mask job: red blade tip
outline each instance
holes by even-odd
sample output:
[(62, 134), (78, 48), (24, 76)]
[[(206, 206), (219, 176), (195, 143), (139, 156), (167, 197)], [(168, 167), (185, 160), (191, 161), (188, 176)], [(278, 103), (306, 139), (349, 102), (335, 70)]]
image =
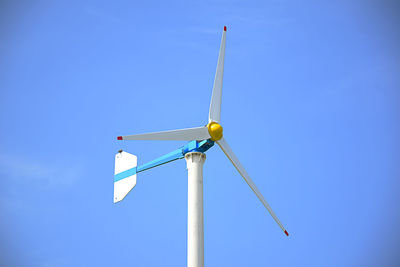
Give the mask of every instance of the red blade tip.
[(227, 27), (225, 25), (224, 27), (224, 31), (227, 31)]
[(284, 231), (287, 236), (289, 236), (288, 232), (286, 230)]
[(122, 137), (123, 136), (119, 136), (118, 135), (117, 140), (123, 140)]

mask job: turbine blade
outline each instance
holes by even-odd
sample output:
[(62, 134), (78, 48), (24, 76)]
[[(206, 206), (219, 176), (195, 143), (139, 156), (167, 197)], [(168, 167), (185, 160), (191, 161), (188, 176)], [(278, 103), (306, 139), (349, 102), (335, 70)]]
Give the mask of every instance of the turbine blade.
[(214, 121), (219, 123), (220, 121), (221, 106), (222, 94), (223, 79), (224, 65), (225, 48), (226, 38), (226, 26), (224, 26), (224, 31), (223, 31), (218, 60), (213, 89), (209, 113), (209, 122)]
[(121, 140), (176, 140), (181, 141), (202, 140), (209, 139), (210, 137), (207, 127), (197, 127), (195, 128), (189, 128), (176, 130), (157, 132), (148, 133), (124, 136), (120, 136), (116, 139)]
[(237, 170), (241, 175), (262, 203), (279, 226), (284, 232), (288, 237), (288, 233), (269, 205), (260, 192), (246, 171), (224, 138), (223, 138), (218, 141), (216, 141), (226, 155), (232, 163)]

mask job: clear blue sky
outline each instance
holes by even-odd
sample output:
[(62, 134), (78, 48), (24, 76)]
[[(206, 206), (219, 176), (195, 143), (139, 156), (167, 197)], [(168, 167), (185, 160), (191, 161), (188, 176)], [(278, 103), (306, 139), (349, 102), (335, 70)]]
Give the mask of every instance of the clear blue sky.
[(228, 26), (222, 110), (222, 123), (226, 138), (291, 235), (286, 237), (217, 146), (208, 152), (204, 170), (205, 266), (399, 266), (400, 234), (399, 230), (400, 124), (400, 67), (398, 18), (399, 8), (391, 1), (139, 1), (33, 1), (23, 4), (5, 0), (0, 6), (0, 232), (1, 266), (186, 266), (187, 185), (186, 167), (184, 159), (138, 175), (138, 184), (121, 204), (113, 204), (113, 182), (114, 154), (121, 148), (138, 156), (141, 164), (185, 144), (181, 142), (116, 141), (116, 136), (151, 131), (200, 126), (207, 123), (208, 110), (223, 24)]

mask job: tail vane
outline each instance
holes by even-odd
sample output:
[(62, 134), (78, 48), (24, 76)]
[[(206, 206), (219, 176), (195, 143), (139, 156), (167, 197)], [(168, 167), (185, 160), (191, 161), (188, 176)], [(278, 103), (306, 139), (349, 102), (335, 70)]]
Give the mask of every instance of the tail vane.
[(136, 184), (137, 175), (136, 171), (137, 163), (137, 158), (136, 156), (121, 150), (116, 154), (115, 159), (115, 164), (114, 187), (114, 203), (118, 202), (124, 199), (125, 197), (131, 190)]

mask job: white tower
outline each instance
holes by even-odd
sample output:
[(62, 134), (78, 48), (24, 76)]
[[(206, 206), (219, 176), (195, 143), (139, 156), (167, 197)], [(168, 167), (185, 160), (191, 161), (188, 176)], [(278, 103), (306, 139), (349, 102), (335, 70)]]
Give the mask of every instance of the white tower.
[(188, 175), (188, 217), (187, 262), (187, 267), (204, 267), (204, 239), (203, 216), (203, 167), (206, 157), (205, 153), (196, 152), (186, 153), (185, 158), (187, 163)]

